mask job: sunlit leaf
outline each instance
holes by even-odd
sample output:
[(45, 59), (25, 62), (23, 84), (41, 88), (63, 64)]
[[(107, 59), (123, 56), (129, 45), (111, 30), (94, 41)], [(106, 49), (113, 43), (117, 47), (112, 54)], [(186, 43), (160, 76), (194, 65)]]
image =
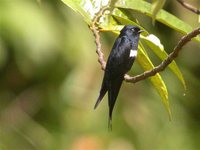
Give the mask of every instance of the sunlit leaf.
[(128, 18), (123, 12), (118, 9), (114, 9), (112, 12), (112, 15), (109, 14), (109, 16), (112, 16), (108, 18), (107, 16), (107, 19), (109, 20), (105, 20), (101, 22), (100, 23), (100, 27), (101, 27), (103, 31), (108, 31), (117, 32), (114, 30), (118, 30), (118, 31), (122, 29), (123, 26), (128, 24), (131, 25), (137, 26), (141, 28), (139, 29), (145, 30), (146, 32), (144, 33), (148, 33), (147, 32), (145, 29), (137, 23), (133, 21), (128, 19)]
[[(192, 31), (192, 27), (175, 16), (163, 10), (160, 10), (157, 15), (156, 18), (156, 20), (168, 26), (181, 33), (186, 34)], [(151, 6), (153, 6), (149, 3), (145, 1), (141, 0), (120, 0), (114, 5), (119, 8), (130, 9), (136, 11), (137, 11), (146, 15), (152, 17)], [(198, 37), (194, 38), (196, 41), (200, 42), (200, 38)]]
[(151, 11), (152, 11), (152, 23), (155, 24), (155, 19), (157, 14), (163, 7), (166, 1), (167, 0), (153, 0)]
[(121, 29), (125, 26), (123, 25), (113, 25), (115, 26), (110, 25), (108, 26), (103, 26), (102, 30), (101, 28), (100, 31), (107, 32), (107, 31), (115, 33), (115, 34), (119, 34)]
[(128, 19), (122, 18), (124, 17), (119, 17), (119, 16), (112, 14), (114, 15), (112, 15), (114, 19), (115, 19), (121, 24), (128, 24), (136, 26), (138, 26), (140, 29), (146, 31), (142, 34), (146, 34), (147, 36), (148, 33), (145, 28), (144, 28), (140, 25), (139, 24)]
[[(89, 24), (91, 23), (92, 17), (90, 14), (91, 13), (87, 13), (80, 4), (81, 4), (81, 0), (80, 0), (78, 4), (78, 1), (66, 0), (62, 0), (65, 4), (75, 11), (79, 13), (83, 16), (85, 21)], [(89, 3), (88, 5), (90, 5)]]
[[(169, 103), (168, 98), (168, 92), (165, 84), (162, 78), (158, 72), (155, 76), (151, 77), (150, 76), (150, 80), (156, 90), (160, 96), (165, 107), (168, 113), (170, 119), (171, 121), (171, 112)], [(146, 70), (150, 70), (154, 68), (154, 67), (151, 61), (147, 55), (142, 48), (142, 46), (139, 46), (138, 57), (137, 55), (137, 60), (141, 67), (146, 71)]]
[(98, 11), (99, 11), (101, 7), (107, 5), (109, 1), (110, 0), (62, 0), (65, 4), (75, 11), (82, 15), (84, 19), (87, 23), (88, 24), (90, 24), (91, 23), (93, 18)]
[[(164, 49), (163, 45), (160, 42), (160, 41), (155, 35), (151, 34), (150, 35), (146, 37), (142, 36), (141, 35), (141, 39), (145, 41), (145, 42), (153, 51), (158, 57), (162, 60), (166, 59), (168, 55)], [(169, 65), (169, 67), (172, 71), (178, 78), (180, 80), (184, 87), (185, 90), (186, 88), (186, 86), (185, 81), (181, 72), (175, 61), (171, 61), (173, 62)]]

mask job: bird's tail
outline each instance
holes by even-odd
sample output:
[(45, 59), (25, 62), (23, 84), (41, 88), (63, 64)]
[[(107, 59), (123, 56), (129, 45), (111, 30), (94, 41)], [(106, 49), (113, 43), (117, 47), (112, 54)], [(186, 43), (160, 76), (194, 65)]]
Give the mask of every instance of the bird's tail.
[(113, 110), (117, 97), (119, 93), (119, 91), (121, 87), (123, 80), (123, 75), (122, 77), (117, 80), (118, 81), (113, 81), (111, 85), (108, 89), (108, 97), (109, 101), (108, 99), (109, 107), (109, 120), (108, 125), (109, 129), (113, 130), (112, 129), (112, 114)]
[(108, 89), (107, 90), (107, 85), (105, 80), (105, 76), (101, 87), (101, 88), (99, 96), (95, 104), (94, 108), (95, 110), (105, 95)]
[(107, 91), (108, 90), (103, 90), (105, 91), (100, 92), (99, 96), (95, 104), (94, 108), (95, 110), (103, 98)]

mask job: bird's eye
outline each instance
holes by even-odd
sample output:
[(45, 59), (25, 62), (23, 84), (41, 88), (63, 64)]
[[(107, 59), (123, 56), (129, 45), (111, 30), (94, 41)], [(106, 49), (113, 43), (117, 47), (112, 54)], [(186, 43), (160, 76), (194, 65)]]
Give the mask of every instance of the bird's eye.
[(130, 29), (134, 32), (135, 32), (135, 29)]

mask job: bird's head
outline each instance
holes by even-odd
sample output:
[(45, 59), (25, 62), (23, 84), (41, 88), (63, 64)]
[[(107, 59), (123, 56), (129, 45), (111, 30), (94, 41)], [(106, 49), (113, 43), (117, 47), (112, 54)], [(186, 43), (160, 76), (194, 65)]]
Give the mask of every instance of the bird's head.
[(139, 28), (140, 27), (129, 25), (125, 25), (123, 29), (120, 31), (120, 35), (122, 36), (126, 35), (127, 36), (134, 36), (138, 35), (142, 32), (144, 31)]

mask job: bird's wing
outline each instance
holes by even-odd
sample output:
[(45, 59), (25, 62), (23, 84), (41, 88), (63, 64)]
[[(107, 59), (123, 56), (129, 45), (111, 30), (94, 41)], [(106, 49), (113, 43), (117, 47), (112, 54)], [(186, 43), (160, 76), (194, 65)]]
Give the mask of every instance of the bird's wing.
[(129, 59), (130, 52), (131, 48), (131, 44), (127, 36), (122, 36), (119, 41), (118, 44), (114, 45), (108, 60), (106, 69), (109, 71), (109, 74), (111, 78), (115, 77), (117, 75), (124, 75), (126, 73), (124, 69), (126, 68), (126, 65)]

